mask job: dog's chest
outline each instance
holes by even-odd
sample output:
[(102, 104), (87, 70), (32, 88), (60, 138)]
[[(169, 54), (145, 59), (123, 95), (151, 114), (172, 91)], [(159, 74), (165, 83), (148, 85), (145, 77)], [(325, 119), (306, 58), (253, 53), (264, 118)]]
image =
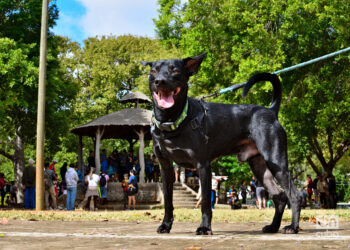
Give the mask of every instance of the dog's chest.
[(179, 163), (189, 163), (194, 161), (196, 157), (195, 147), (193, 141), (187, 137), (174, 137), (169, 139), (163, 138), (165, 139), (157, 138), (157, 146), (162, 155), (167, 158), (171, 159), (176, 162)]

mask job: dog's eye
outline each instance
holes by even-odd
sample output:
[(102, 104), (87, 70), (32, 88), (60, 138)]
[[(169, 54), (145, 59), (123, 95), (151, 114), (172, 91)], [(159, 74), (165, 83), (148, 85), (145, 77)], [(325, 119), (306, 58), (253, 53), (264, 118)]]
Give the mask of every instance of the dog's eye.
[(173, 74), (178, 74), (181, 72), (179, 70), (175, 68), (176, 69), (172, 68), (174, 69), (170, 69), (170, 72)]

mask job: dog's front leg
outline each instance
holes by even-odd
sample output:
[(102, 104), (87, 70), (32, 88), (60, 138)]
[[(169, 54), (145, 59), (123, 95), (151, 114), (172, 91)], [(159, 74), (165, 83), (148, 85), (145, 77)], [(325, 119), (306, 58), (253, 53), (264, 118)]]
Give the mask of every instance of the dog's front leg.
[(164, 203), (165, 209), (165, 213), (164, 218), (162, 224), (158, 227), (157, 232), (160, 233), (170, 233), (171, 227), (172, 229), (173, 217), (173, 183), (175, 179), (174, 171), (173, 166), (171, 161), (164, 159), (159, 159), (159, 161), (161, 165), (161, 174), (163, 186)]
[(202, 220), (201, 224), (199, 228), (197, 228), (196, 233), (198, 235), (212, 235), (213, 233), (211, 227), (212, 212), (211, 207), (211, 169), (210, 164), (211, 163), (207, 162), (203, 164), (198, 164), (199, 171), (201, 184), (202, 202), (201, 210), (202, 214)]

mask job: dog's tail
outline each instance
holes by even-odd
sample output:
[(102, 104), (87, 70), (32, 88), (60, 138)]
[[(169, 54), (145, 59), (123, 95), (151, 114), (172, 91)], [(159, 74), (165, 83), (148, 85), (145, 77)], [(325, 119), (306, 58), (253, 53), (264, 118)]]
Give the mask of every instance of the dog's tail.
[(250, 88), (256, 83), (262, 81), (269, 81), (272, 83), (273, 87), (273, 98), (272, 103), (269, 108), (271, 110), (275, 113), (276, 117), (278, 114), (281, 102), (282, 91), (281, 87), (281, 83), (277, 75), (276, 74), (264, 73), (258, 73), (250, 78), (243, 88), (243, 94), (242, 92), (243, 98), (247, 94)]

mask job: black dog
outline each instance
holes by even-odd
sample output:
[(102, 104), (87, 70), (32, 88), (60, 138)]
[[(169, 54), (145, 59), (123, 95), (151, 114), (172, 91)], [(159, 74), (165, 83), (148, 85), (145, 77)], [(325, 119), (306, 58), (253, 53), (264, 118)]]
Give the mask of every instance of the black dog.
[[(221, 156), (236, 154), (240, 161), (248, 161), (253, 173), (264, 186), (272, 197), (275, 205), (275, 213), (272, 224), (264, 227), (262, 232), (269, 233), (276, 233), (279, 229), (285, 206), (289, 198), (292, 209), (292, 224), (283, 228), (283, 233), (297, 233), (299, 228), (300, 208), (302, 197), (293, 184), (288, 171), (287, 148), (287, 142), (286, 133), (278, 121), (278, 113), (281, 101), (281, 84), (277, 76), (267, 73), (258, 74), (252, 77), (244, 87), (243, 94), (245, 95), (254, 83), (261, 81), (269, 81), (273, 84), (274, 90), (273, 102), (269, 108), (253, 105), (231, 105), (205, 102), (187, 97), (189, 77), (197, 73), (205, 54), (196, 57), (173, 60), (162, 60), (154, 62), (141, 62), (143, 66), (150, 65), (149, 85), (153, 98), (153, 106), (154, 112), (152, 134), (154, 147), (154, 151), (160, 162), (165, 205), (165, 213), (163, 221), (158, 229), (158, 233), (170, 233), (173, 221), (173, 186), (174, 178), (173, 161), (182, 166), (197, 167), (199, 171), (202, 191), (202, 223), (195, 233), (204, 235), (212, 234), (211, 223), (212, 215), (211, 204), (211, 161)], [(285, 191), (281, 190), (275, 182), (274, 177)]]

